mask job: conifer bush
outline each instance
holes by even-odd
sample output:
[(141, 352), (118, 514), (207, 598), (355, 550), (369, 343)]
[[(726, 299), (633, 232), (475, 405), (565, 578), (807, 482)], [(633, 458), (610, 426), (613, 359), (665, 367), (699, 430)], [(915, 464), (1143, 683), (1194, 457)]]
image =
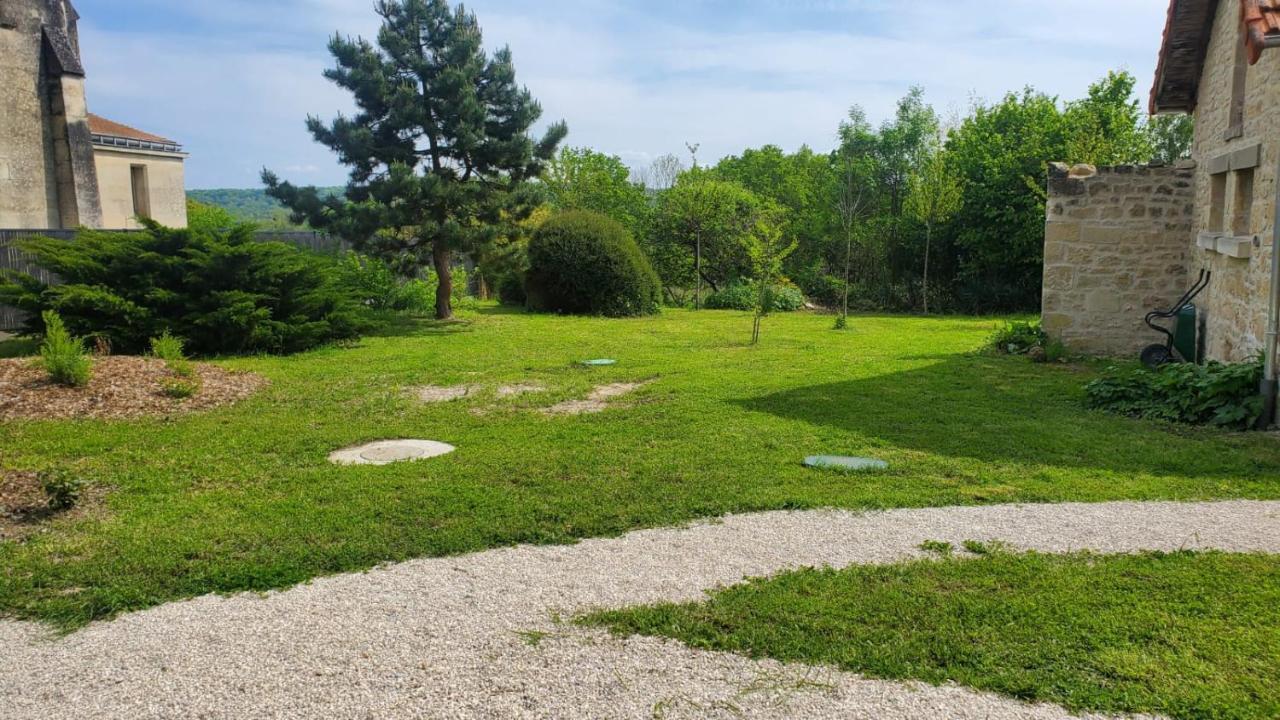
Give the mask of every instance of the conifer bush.
[(525, 286), (530, 309), (571, 314), (583, 314), (622, 317), (654, 314), (658, 311), (661, 295), (661, 286), (657, 275), (630, 234), (617, 222), (600, 214), (583, 211), (571, 211), (549, 218), (534, 234), (528, 247), (529, 265)]
[(88, 384), (92, 371), (92, 363), (82, 339), (73, 337), (68, 331), (61, 317), (55, 311), (43, 311), (41, 319), (45, 328), (45, 337), (39, 348), (39, 362), (54, 383), (71, 387), (81, 387)]
[(29, 275), (14, 272), (0, 278), (0, 302), (32, 313), (25, 331), (37, 335), (46, 332), (42, 312), (56, 310), (72, 334), (104, 337), (117, 352), (138, 354), (148, 349), (150, 339), (166, 333), (186, 339), (188, 349), (194, 354), (289, 353), (356, 336), (368, 326), (368, 312), (341, 281), (333, 259), (280, 243), (255, 241), (251, 227), (243, 226), (223, 231), (206, 228), (171, 229), (150, 223), (145, 230), (133, 233), (82, 230), (72, 242), (33, 237), (20, 245), (39, 265), (60, 277), (64, 284), (50, 286)]

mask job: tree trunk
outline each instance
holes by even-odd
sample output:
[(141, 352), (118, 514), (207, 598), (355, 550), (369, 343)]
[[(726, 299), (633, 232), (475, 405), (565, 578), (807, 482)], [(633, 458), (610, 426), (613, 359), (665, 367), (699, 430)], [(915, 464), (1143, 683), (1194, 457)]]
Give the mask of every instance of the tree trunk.
[(453, 318), (452, 299), (453, 281), (451, 271), (451, 253), (442, 243), (438, 242), (433, 245), (432, 255), (434, 267), (438, 281), (436, 296), (436, 319), (441, 320), (448, 320)]
[(850, 287), (851, 260), (852, 250), (852, 232), (850, 228), (846, 227), (845, 231), (846, 235), (846, 250), (844, 274), (844, 282), (842, 312), (842, 317), (847, 319), (848, 311), (848, 303)]
[(929, 315), (929, 300), (928, 296), (929, 288), (929, 270), (931, 243), (931, 233), (932, 223), (926, 223), (926, 243), (924, 259), (923, 286), (923, 310), (925, 315)]
[(701, 310), (702, 298), (702, 272), (701, 268), (702, 264), (701, 239), (701, 231), (699, 230), (696, 238), (695, 261), (696, 288), (695, 293), (695, 309)]

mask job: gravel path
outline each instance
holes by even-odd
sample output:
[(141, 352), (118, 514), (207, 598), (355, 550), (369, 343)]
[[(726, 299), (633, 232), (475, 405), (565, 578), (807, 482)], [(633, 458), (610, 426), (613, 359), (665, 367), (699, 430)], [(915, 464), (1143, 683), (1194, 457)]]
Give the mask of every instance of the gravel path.
[(960, 688), (871, 680), (829, 669), (796, 667), (690, 650), (674, 642), (651, 639), (619, 640), (558, 621), (588, 609), (697, 598), (708, 588), (800, 566), (892, 562), (915, 556), (922, 541), (1002, 540), (1025, 550), (1122, 552), (1192, 548), (1280, 552), (1280, 502), (1227, 502), (1206, 504), (1130, 503), (904, 510), (860, 515), (836, 511), (757, 514), (681, 529), (652, 530), (570, 546), (502, 549), (459, 557), (413, 561), (365, 573), (331, 577), (268, 596), (204, 597), (136, 613), (54, 640), (39, 625), (0, 622), (0, 717), (9, 718), (546, 718), (917, 718), (1050, 719), (1074, 717), (1057, 707), (1029, 705)]

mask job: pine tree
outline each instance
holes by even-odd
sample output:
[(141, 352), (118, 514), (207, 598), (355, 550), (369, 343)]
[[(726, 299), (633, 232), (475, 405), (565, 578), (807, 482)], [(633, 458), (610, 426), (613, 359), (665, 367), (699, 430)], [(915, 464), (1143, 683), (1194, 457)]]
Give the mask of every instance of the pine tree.
[(430, 261), (439, 277), (435, 316), (443, 320), (452, 317), (452, 262), (456, 252), (475, 252), (501, 233), (503, 226), (524, 219), (535, 207), (536, 188), (527, 181), (539, 177), (568, 131), (564, 122), (553, 124), (538, 141), (529, 134), (543, 110), (527, 89), (517, 86), (510, 48), (486, 54), (477, 18), (460, 5), (454, 10), (447, 0), (379, 0), (374, 8), (383, 21), (376, 43), (334, 35), (328, 46), (337, 64), (324, 76), (353, 94), (358, 113), (326, 123), (308, 116), (307, 127), (316, 140), (330, 148), (351, 171), (343, 196), (322, 195), (315, 187), (298, 188), (265, 169), (262, 178), (269, 194), (293, 210), (294, 218), (351, 240), (361, 249), (404, 266), (420, 267)]

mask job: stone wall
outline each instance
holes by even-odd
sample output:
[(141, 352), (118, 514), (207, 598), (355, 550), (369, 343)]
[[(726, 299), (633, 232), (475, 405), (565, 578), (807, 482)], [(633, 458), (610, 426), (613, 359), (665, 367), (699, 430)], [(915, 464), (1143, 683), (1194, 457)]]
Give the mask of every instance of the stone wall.
[(1043, 324), (1049, 335), (1064, 342), (1072, 351), (1100, 355), (1132, 355), (1161, 338), (1144, 325), (1143, 318), (1150, 310), (1171, 305), (1187, 289), (1189, 256), (1193, 234), (1195, 165), (1187, 161), (1175, 167), (1124, 166), (1103, 168), (1081, 165), (1071, 168), (1061, 164), (1051, 165), (1048, 187), (1043, 300)]
[[(1231, 132), (1231, 112), (1237, 51), (1241, 41), (1238, 3), (1219, 3), (1199, 89), (1194, 154), (1197, 161), (1197, 211), (1190, 243), (1190, 273), (1195, 276), (1201, 268), (1213, 271), (1213, 281), (1198, 303), (1206, 321), (1205, 342), (1207, 358), (1225, 361), (1242, 361), (1250, 358), (1263, 348), (1270, 287), (1271, 238), (1280, 150), (1276, 129), (1280, 124), (1280, 49), (1266, 50), (1258, 64), (1248, 67), (1244, 87), (1244, 116), (1240, 131)], [(1222, 196), (1221, 223), (1215, 218), (1213, 197), (1215, 178)], [(1237, 189), (1252, 186), (1252, 197), (1248, 203)], [(1236, 215), (1245, 216), (1238, 226), (1232, 227)]]
[(75, 12), (64, 0), (3, 0), (0, 4), (0, 87), (4, 90), (0, 108), (0, 227), (58, 228), (100, 225), (97, 184), (84, 95), (83, 69), (80, 65)]

